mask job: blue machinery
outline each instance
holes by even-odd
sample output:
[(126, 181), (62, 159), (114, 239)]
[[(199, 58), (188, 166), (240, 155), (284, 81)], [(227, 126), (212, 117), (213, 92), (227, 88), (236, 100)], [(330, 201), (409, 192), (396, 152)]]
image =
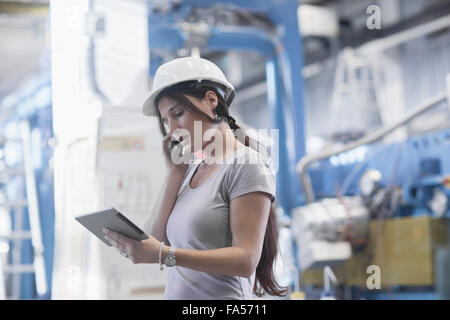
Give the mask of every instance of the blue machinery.
[[(390, 284), (383, 290), (367, 290), (362, 283), (368, 276), (364, 269), (373, 262), (360, 263), (367, 257), (372, 256), (373, 252), (365, 251), (343, 267), (339, 275), (345, 275), (345, 269), (362, 271), (346, 282), (352, 293), (351, 299), (450, 299), (450, 290), (448, 286), (450, 263), (449, 237), (450, 233), (450, 129), (443, 129), (411, 138), (404, 142), (389, 145), (375, 144), (363, 148), (364, 160), (349, 162), (350, 158), (356, 158), (357, 154), (350, 155), (355, 149), (322, 161), (309, 171), (312, 187), (317, 199), (335, 198), (339, 190), (348, 197), (361, 195), (361, 187), (358, 183), (366, 170), (376, 170), (382, 174), (378, 183), (381, 187), (378, 194), (386, 195), (384, 215), (385, 231), (383, 238), (386, 244), (382, 246), (385, 253), (385, 268), (389, 270), (387, 275), (382, 273), (382, 277), (389, 278)], [(316, 279), (318, 270), (302, 272), (305, 288), (310, 297), (318, 297), (318, 288), (322, 283)], [(379, 240), (372, 234), (369, 241), (373, 249)], [(372, 222), (377, 221), (380, 216), (372, 216)], [(377, 233), (377, 226), (371, 232)], [(417, 237), (419, 231), (423, 237)], [(382, 211), (381, 204), (377, 210)], [(392, 272), (394, 268), (401, 271)], [(380, 261), (378, 258), (370, 261)]]
[[(302, 158), (298, 165), (304, 192), (309, 204), (296, 210), (294, 227), (296, 238), (300, 243), (300, 251), (307, 261), (304, 283), (318, 285), (318, 281), (314, 277), (314, 266), (333, 261), (331, 255), (323, 260), (311, 258), (304, 252), (314, 252), (313, 243), (325, 243), (332, 245), (352, 243), (352, 249), (358, 251), (350, 257), (344, 257), (338, 272), (347, 287), (357, 287), (356, 293), (351, 298), (363, 297), (373, 299), (450, 299), (449, 279), (450, 261), (449, 239), (450, 197), (450, 133), (449, 129), (431, 132), (411, 138), (404, 142), (387, 145), (373, 143), (437, 105), (445, 106), (450, 103), (449, 93), (442, 93), (411, 110), (395, 123), (385, 127), (337, 150), (327, 150), (319, 154)], [(368, 265), (381, 265), (386, 273), (383, 288), (388, 288), (388, 295), (384, 290), (368, 291), (362, 273)], [(348, 230), (367, 229), (363, 248), (348, 237)], [(311, 227), (304, 223), (313, 212), (317, 218), (319, 212), (327, 218)], [(306, 240), (301, 235), (306, 230), (312, 230), (313, 240)], [(307, 166), (316, 160), (316, 167), (309, 171)], [(333, 217), (341, 208), (344, 215), (339, 218)], [(336, 236), (344, 229), (344, 237)], [(314, 203), (315, 193), (319, 201)]]
[[(450, 198), (450, 130), (446, 129), (425, 134), (400, 143), (389, 145), (376, 144), (364, 149), (365, 159), (361, 162), (354, 162), (350, 163), (337, 157), (330, 160), (325, 160), (313, 169), (309, 170), (312, 180), (313, 189), (318, 198), (334, 197), (336, 193), (336, 185), (345, 181), (348, 177), (353, 176), (346, 189), (346, 195), (354, 195), (359, 193), (358, 182), (363, 172), (368, 169), (376, 169), (384, 173), (380, 182), (382, 186), (402, 186), (404, 208), (395, 213), (394, 217), (430, 215), (434, 214), (428, 203), (433, 197), (434, 189), (440, 190)], [(448, 207), (442, 215), (450, 217), (450, 212)]]

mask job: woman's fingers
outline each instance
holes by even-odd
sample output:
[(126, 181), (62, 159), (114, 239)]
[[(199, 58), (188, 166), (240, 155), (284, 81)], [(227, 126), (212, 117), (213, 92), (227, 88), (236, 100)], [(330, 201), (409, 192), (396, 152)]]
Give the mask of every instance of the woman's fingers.
[(130, 250), (123, 244), (121, 244), (116, 241), (105, 235), (104, 238), (115, 248), (120, 251), (128, 252)]
[(113, 247), (117, 247), (117, 242), (112, 239), (106, 235), (105, 234), (104, 239), (106, 239)]
[(122, 235), (116, 232), (104, 228), (103, 231), (106, 234), (104, 235), (110, 239), (108, 241), (116, 243), (118, 248), (131, 248), (134, 244), (135, 240), (133, 240)]
[(164, 143), (169, 141), (171, 137), (172, 134), (169, 132), (163, 139), (163, 141)]
[(170, 161), (170, 157), (171, 145), (170, 147), (172, 137), (171, 134), (172, 133), (168, 133), (163, 139), (163, 143), (162, 141), (163, 146), (163, 150), (166, 156), (168, 161)]
[[(172, 133), (168, 133), (163, 139), (163, 150), (169, 170), (174, 170), (181, 173), (185, 173), (187, 169), (190, 158), (190, 139), (186, 139), (186, 137), (181, 136), (176, 139), (175, 135), (172, 135)], [(172, 141), (179, 141), (177, 143)]]
[(112, 246), (119, 251), (122, 255), (125, 253), (128, 255), (126, 257), (131, 259), (131, 249), (127, 245), (119, 243), (106, 235), (105, 234), (104, 238), (111, 243)]
[(113, 240), (118, 241), (116, 242), (126, 243), (126, 245), (129, 241), (129, 238), (125, 237), (122, 235), (118, 233), (105, 228), (103, 230), (104, 234)]

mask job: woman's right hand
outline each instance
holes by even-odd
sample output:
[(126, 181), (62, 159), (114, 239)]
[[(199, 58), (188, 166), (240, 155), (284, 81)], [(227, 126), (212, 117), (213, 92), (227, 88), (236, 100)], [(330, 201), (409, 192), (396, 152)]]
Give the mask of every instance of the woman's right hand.
[(163, 139), (163, 150), (166, 160), (167, 166), (168, 164), (169, 173), (184, 175), (188, 167), (190, 156), (190, 148), (183, 144), (183, 139), (176, 139), (180, 143), (173, 142), (174, 140), (171, 133), (168, 133)]

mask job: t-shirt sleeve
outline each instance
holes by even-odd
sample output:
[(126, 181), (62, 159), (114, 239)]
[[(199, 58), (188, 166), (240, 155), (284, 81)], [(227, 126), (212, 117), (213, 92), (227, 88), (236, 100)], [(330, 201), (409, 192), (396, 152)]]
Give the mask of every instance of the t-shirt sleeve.
[(276, 193), (276, 182), (273, 173), (268, 165), (261, 160), (259, 160), (255, 163), (234, 164), (232, 169), (230, 170), (230, 174), (228, 178), (228, 197), (230, 201), (240, 196), (253, 192), (263, 192), (269, 194), (273, 203), (275, 201)]

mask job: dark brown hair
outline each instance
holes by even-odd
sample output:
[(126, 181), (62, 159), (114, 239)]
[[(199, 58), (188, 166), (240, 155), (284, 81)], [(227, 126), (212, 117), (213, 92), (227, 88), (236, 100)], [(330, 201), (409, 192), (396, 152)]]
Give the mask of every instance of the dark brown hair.
[[(155, 100), (155, 108), (162, 96), (167, 97), (184, 106), (192, 112), (204, 115), (210, 121), (214, 123), (219, 123), (226, 120), (233, 131), (241, 129), (230, 115), (228, 109), (229, 105), (227, 105), (222, 94), (219, 93), (220, 88), (208, 82), (207, 84), (194, 81), (181, 83), (163, 90)], [(275, 208), (272, 203), (270, 210), (269, 216), (265, 233), (263, 246), (261, 256), (258, 264), (256, 270), (255, 282), (253, 292), (258, 296), (262, 296), (266, 293), (272, 296), (286, 296), (289, 288), (280, 286), (277, 282), (273, 270), (274, 264), (278, 249), (278, 233)], [(216, 118), (212, 118), (200, 110), (184, 96), (187, 95), (199, 99), (203, 99), (208, 90), (215, 92), (218, 98), (218, 106), (214, 109), (214, 113), (218, 116)], [(244, 144), (250, 147), (259, 146), (257, 151), (261, 151), (261, 143), (245, 135)], [(160, 114), (157, 107), (160, 130), (164, 136), (167, 134)], [(267, 147), (262, 149), (267, 151)]]

